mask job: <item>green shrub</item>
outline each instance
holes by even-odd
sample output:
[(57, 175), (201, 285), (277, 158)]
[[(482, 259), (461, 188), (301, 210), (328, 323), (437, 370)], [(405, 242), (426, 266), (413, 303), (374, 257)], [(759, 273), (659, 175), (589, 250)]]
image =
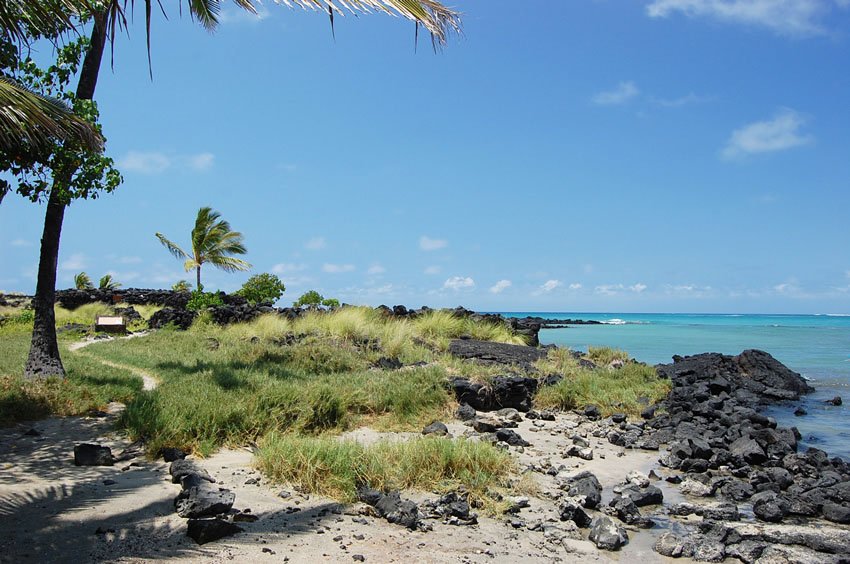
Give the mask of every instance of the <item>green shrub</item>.
[(285, 290), (285, 285), (276, 275), (267, 273), (261, 273), (250, 277), (236, 293), (244, 297), (252, 304), (277, 301)]
[(340, 306), (340, 303), (338, 299), (334, 298), (327, 298), (322, 300), (321, 305), (331, 308), (336, 308)]
[(202, 311), (209, 307), (223, 305), (223, 302), (218, 293), (204, 292), (200, 290), (192, 291), (191, 297), (187, 303), (187, 309), (197, 311)]
[(186, 280), (180, 280), (172, 286), (172, 290), (176, 292), (187, 292), (191, 291), (192, 284)]
[(6, 322), (11, 323), (23, 325), (28, 325), (34, 323), (34, 310), (30, 309), (25, 309), (16, 315), (9, 317)]
[(301, 295), (293, 304), (293, 307), (299, 307), (313, 305), (321, 305), (322, 301), (324, 300), (323, 296), (314, 290), (310, 290)]

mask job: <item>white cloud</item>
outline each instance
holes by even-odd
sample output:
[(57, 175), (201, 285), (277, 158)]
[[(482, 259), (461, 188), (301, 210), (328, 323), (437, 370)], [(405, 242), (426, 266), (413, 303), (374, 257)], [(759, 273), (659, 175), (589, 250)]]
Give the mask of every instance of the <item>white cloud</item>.
[(284, 281), (287, 288), (291, 290), (293, 288), (302, 288), (311, 285), (315, 282), (315, 279), (309, 276), (287, 276)]
[(320, 250), (326, 248), (327, 245), (324, 237), (313, 237), (305, 244), (305, 248), (309, 250)]
[(136, 172), (144, 174), (157, 174), (162, 172), (169, 168), (172, 164), (171, 159), (163, 153), (155, 152), (130, 151), (118, 160), (118, 167), (121, 171), (130, 172)]
[(724, 22), (762, 27), (782, 35), (802, 37), (827, 33), (824, 27), (819, 23), (822, 17), (830, 12), (834, 7), (847, 8), (849, 3), (845, 0), (653, 0), (647, 7), (647, 14), (654, 18), (662, 18), (680, 13), (692, 18), (705, 17)]
[(387, 284), (371, 289), (371, 292), (374, 294), (382, 295), (391, 293), (396, 288), (391, 284)]
[(26, 240), (18, 238), (15, 239), (14, 239), (10, 242), (10, 246), (15, 247), (28, 247), (32, 246), (32, 243)]
[(441, 266), (433, 265), (428, 267), (424, 270), (424, 274), (429, 275), (434, 275), (439, 274), (442, 270)]
[(274, 265), (271, 269), (272, 273), (277, 274), (287, 274), (295, 272), (299, 272), (304, 270), (308, 267), (304, 264), (288, 263), (279, 263)]
[(127, 272), (123, 272), (110, 270), (106, 273), (112, 276), (114, 281), (118, 282), (126, 286), (127, 283), (131, 282), (140, 278), (140, 273), (133, 271)]
[(382, 265), (378, 264), (374, 264), (367, 269), (367, 274), (372, 275), (377, 275), (382, 274), (386, 272), (386, 270)]
[(569, 285), (569, 289), (572, 290), (579, 290), (583, 288), (582, 284), (578, 283), (573, 283)]
[(142, 262), (141, 257), (135, 256), (122, 256), (117, 259), (118, 263), (123, 264), (138, 264)]
[(630, 286), (626, 286), (622, 284), (617, 284), (599, 285), (594, 288), (594, 292), (601, 295), (609, 296), (613, 296), (625, 291), (629, 291), (635, 293), (642, 293), (649, 287), (646, 285), (641, 283), (637, 283)]
[(351, 272), (355, 270), (355, 266), (352, 264), (337, 264), (325, 263), (322, 268), (323, 271), (327, 273), (336, 274), (340, 273)]
[(443, 239), (433, 239), (426, 236), (422, 236), (419, 240), (419, 245), (421, 250), (426, 251), (433, 251), (445, 248), (448, 246), (448, 241)]
[(122, 157), (118, 159), (118, 169), (124, 172), (134, 172), (142, 174), (159, 174), (171, 169), (182, 169), (197, 172), (204, 172), (212, 168), (215, 158), (214, 154), (207, 152), (185, 155), (168, 154), (156, 151), (139, 151), (133, 150), (128, 152)]
[(564, 284), (560, 280), (550, 279), (540, 286), (540, 291), (547, 293), (551, 292)]
[(625, 103), (637, 96), (640, 92), (634, 82), (630, 81), (620, 82), (615, 89), (598, 93), (592, 99), (593, 103), (600, 105), (620, 105)]
[(497, 294), (502, 292), (506, 289), (512, 286), (512, 282), (509, 280), (503, 279), (496, 282), (497, 283), (488, 290), (492, 293)]
[(722, 152), (724, 158), (733, 159), (752, 154), (767, 153), (785, 150), (812, 142), (813, 137), (799, 134), (800, 129), (805, 123), (805, 119), (795, 111), (788, 109), (783, 109), (771, 120), (751, 123), (734, 131)]
[(86, 256), (81, 253), (74, 253), (60, 265), (60, 270), (74, 271), (81, 270), (85, 268), (87, 263)]
[(454, 276), (446, 280), (443, 286), (444, 289), (449, 289), (457, 291), (457, 290), (474, 288), (475, 284), (474, 280), (469, 277)]
[(702, 103), (709, 101), (711, 98), (696, 95), (695, 93), (691, 92), (689, 94), (675, 98), (670, 99), (658, 98), (652, 100), (660, 106), (670, 108), (676, 108), (688, 105)]
[(786, 282), (778, 284), (773, 287), (773, 291), (779, 294), (785, 294), (783, 295), (792, 294), (797, 294), (800, 290), (799, 286), (793, 282)]
[(214, 165), (215, 156), (211, 153), (206, 152), (186, 157), (187, 163), (191, 169), (201, 172), (209, 170)]

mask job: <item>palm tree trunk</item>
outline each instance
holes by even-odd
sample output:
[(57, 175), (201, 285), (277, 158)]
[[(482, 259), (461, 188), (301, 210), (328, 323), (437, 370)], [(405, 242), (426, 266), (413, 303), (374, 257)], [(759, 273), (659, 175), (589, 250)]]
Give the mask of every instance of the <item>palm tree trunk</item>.
[(34, 325), (30, 349), (25, 370), (25, 377), (32, 378), (42, 376), (64, 376), (65, 372), (59, 352), (55, 327), (55, 313), (54, 309), (55, 289), (59, 244), (63, 219), (66, 205), (58, 196), (59, 190), (54, 188), (51, 192), (47, 205), (42, 239), (36, 292), (33, 300), (34, 312)]
[(201, 278), (201, 268), (200, 263), (196, 268), (196, 287), (198, 291), (202, 291)]
[[(56, 172), (47, 205), (41, 247), (36, 291), (33, 302), (34, 306), (34, 324), (30, 349), (24, 372), (25, 377), (65, 376), (56, 336), (54, 307), (57, 266), (61, 233), (65, 210), (68, 203), (62, 193), (64, 187), (69, 185), (76, 170), (69, 168)], [(105, 46), (106, 36), (106, 13), (95, 15), (91, 38), (91, 43), (84, 59), (76, 94), (79, 99), (93, 99)]]

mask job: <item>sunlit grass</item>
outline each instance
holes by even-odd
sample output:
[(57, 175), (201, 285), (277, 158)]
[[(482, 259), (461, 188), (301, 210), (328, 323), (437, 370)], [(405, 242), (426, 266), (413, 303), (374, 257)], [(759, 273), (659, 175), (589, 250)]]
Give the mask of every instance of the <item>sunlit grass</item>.
[(507, 476), (516, 468), (510, 455), (486, 443), (468, 440), (424, 437), (403, 441), (384, 441), (366, 447), (352, 441), (341, 441), (326, 437), (322, 438), (300, 437), (288, 434), (271, 433), (261, 442), (257, 455), (257, 466), (266, 476), (275, 481), (296, 486), (303, 491), (322, 495), (348, 502), (355, 500), (358, 485), (365, 485), (379, 490), (408, 489), (447, 491), (463, 486), (481, 498), (488, 488), (506, 485)]
[(600, 369), (592, 370), (577, 368), (564, 374), (564, 379), (558, 384), (541, 388), (535, 398), (535, 406), (539, 408), (575, 409), (587, 405), (597, 405), (605, 415), (617, 412), (624, 412), (631, 415), (637, 415), (645, 405), (655, 403), (666, 397), (670, 387), (670, 381), (659, 378), (654, 367), (633, 363), (628, 363), (619, 369)]
[(626, 351), (610, 347), (604, 347), (589, 346), (588, 349), (587, 357), (596, 364), (600, 366), (609, 366), (614, 360), (625, 362), (629, 361), (630, 357)]
[[(31, 341), (31, 328), (20, 326), (6, 326), (0, 329), (0, 425), (7, 425), (18, 421), (35, 420), (52, 414), (63, 415), (79, 415), (94, 410), (103, 410), (110, 401), (128, 402), (142, 389), (142, 379), (128, 371), (105, 366), (92, 358), (68, 352), (63, 353), (63, 361), (67, 374), (67, 379), (25, 380), (22, 375)], [(70, 341), (62, 338), (59, 346), (63, 348)]]

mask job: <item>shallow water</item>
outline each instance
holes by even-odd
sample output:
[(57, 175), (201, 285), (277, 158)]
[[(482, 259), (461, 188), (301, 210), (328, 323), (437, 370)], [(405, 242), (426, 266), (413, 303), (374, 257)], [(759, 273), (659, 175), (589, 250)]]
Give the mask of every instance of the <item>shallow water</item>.
[[(825, 404), (824, 400), (840, 395), (850, 401), (850, 316), (836, 315), (648, 314), (549, 312), (512, 312), (503, 315), (518, 317), (530, 315), (553, 319), (566, 318), (603, 321), (606, 325), (580, 325), (562, 329), (547, 329), (540, 332), (540, 342), (584, 350), (589, 346), (610, 346), (625, 350), (638, 360), (652, 364), (670, 362), (673, 354), (686, 355), (710, 352), (737, 354), (746, 349), (754, 348), (764, 350), (811, 381), (817, 391), (799, 402), (770, 409), (767, 413), (777, 418), (781, 425), (797, 427), (803, 436), (801, 447), (814, 446), (850, 460), (850, 419), (847, 405), (837, 407)], [(798, 405), (807, 410), (807, 415), (795, 418), (793, 411)]]

